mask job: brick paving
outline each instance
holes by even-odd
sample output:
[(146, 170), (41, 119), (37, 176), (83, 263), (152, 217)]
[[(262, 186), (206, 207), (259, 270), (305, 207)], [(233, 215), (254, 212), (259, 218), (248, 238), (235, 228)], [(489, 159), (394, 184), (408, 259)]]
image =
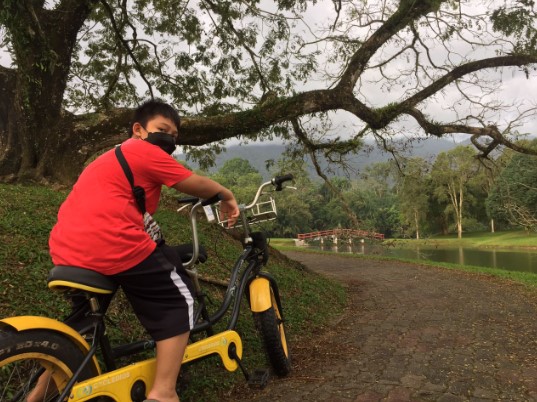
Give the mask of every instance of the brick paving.
[(349, 303), (342, 317), (323, 334), (307, 344), (291, 344), (294, 371), (285, 379), (273, 378), (264, 390), (251, 390), (241, 385), (227, 401), (269, 401), (303, 402), (316, 401), (346, 402), (401, 401), (433, 401), (448, 402), (471, 401), (537, 401), (537, 292), (531, 292), (522, 286), (488, 276), (404, 263), (350, 258), (286, 251), (287, 256), (304, 264), (308, 269), (335, 278), (346, 285), (349, 295)]

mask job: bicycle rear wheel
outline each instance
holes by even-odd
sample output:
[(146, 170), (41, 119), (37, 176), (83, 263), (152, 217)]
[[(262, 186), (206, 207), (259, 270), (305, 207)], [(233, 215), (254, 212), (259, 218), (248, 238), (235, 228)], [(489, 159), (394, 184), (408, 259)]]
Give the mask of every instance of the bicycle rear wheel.
[(275, 298), (273, 289), (271, 287), (271, 306), (269, 309), (259, 313), (253, 313), (254, 320), (257, 328), (260, 333), (267, 356), (275, 374), (280, 377), (284, 377), (290, 373), (291, 369), (290, 355), (281, 312)]
[[(38, 386), (40, 395), (39, 400), (46, 401), (55, 400), (59, 395), (58, 391), (63, 390), (65, 386), (84, 358), (83, 352), (66, 337), (59, 333), (48, 330), (31, 330), (20, 332), (8, 330), (0, 330), (0, 385), (0, 402), (11, 402), (26, 401), (29, 394)], [(86, 367), (80, 379), (89, 378), (96, 374), (91, 367)]]

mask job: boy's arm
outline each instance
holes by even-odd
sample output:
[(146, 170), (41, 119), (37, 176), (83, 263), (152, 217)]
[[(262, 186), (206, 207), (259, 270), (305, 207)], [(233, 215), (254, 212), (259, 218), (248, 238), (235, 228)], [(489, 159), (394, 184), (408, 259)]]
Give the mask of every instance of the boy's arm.
[(220, 209), (225, 218), (229, 219), (228, 226), (234, 225), (239, 215), (239, 211), (237, 203), (233, 194), (230, 190), (209, 178), (192, 173), (194, 174), (171, 187), (183, 193), (204, 199), (207, 199), (219, 193), (221, 194), (222, 198)]

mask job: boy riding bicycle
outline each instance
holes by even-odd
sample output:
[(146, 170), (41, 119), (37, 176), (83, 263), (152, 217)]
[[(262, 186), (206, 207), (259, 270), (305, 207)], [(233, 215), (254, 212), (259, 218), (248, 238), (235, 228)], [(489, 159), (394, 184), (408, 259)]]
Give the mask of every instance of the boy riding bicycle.
[[(220, 209), (230, 220), (230, 225), (234, 224), (239, 215), (237, 203), (231, 191), (212, 180), (189, 171), (172, 157), (180, 126), (179, 114), (169, 105), (159, 100), (149, 100), (136, 109), (130, 131), (130, 138), (121, 145), (120, 150), (110, 150), (91, 163), (82, 173), (58, 213), (58, 220), (51, 233), (49, 243), (53, 264), (90, 269), (106, 275), (122, 288), (141, 323), (156, 342), (156, 369), (154, 385), (149, 392), (147, 401), (178, 402), (175, 386), (193, 322), (193, 292), (191, 282), (175, 250), (164, 243), (158, 226), (151, 216), (157, 210), (162, 184), (198, 198), (210, 198), (219, 192), (222, 198)], [(40, 400), (45, 392), (44, 385), (47, 376), (43, 375), (28, 401)], [(135, 187), (141, 187), (146, 194), (141, 201), (134, 193)], [(68, 323), (77, 329), (77, 320), (70, 319)]]

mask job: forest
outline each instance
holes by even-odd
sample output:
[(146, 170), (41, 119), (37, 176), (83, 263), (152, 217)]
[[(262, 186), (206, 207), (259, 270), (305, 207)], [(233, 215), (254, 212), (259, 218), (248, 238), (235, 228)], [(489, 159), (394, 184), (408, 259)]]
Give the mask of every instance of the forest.
[[(357, 228), (382, 233), (388, 238), (424, 238), (431, 235), (455, 233), (461, 238), (464, 232), (478, 232), (516, 229), (537, 232), (537, 164), (534, 156), (517, 153), (507, 150), (486, 161), (480, 160), (474, 148), (461, 145), (451, 150), (440, 153), (432, 163), (420, 157), (412, 157), (371, 164), (359, 172), (342, 177), (336, 177), (320, 182), (308, 173), (304, 159), (283, 158), (272, 167), (273, 174), (291, 172), (295, 175), (294, 191), (286, 191), (274, 197), (277, 203), (278, 224), (269, 225), (272, 236), (281, 237), (296, 237), (296, 234), (338, 228)], [(227, 161), (211, 176), (233, 190), (239, 202), (248, 203), (255, 193), (257, 186), (264, 178), (246, 159), (235, 158)], [(537, 141), (527, 142), (527, 147), (537, 147)]]

